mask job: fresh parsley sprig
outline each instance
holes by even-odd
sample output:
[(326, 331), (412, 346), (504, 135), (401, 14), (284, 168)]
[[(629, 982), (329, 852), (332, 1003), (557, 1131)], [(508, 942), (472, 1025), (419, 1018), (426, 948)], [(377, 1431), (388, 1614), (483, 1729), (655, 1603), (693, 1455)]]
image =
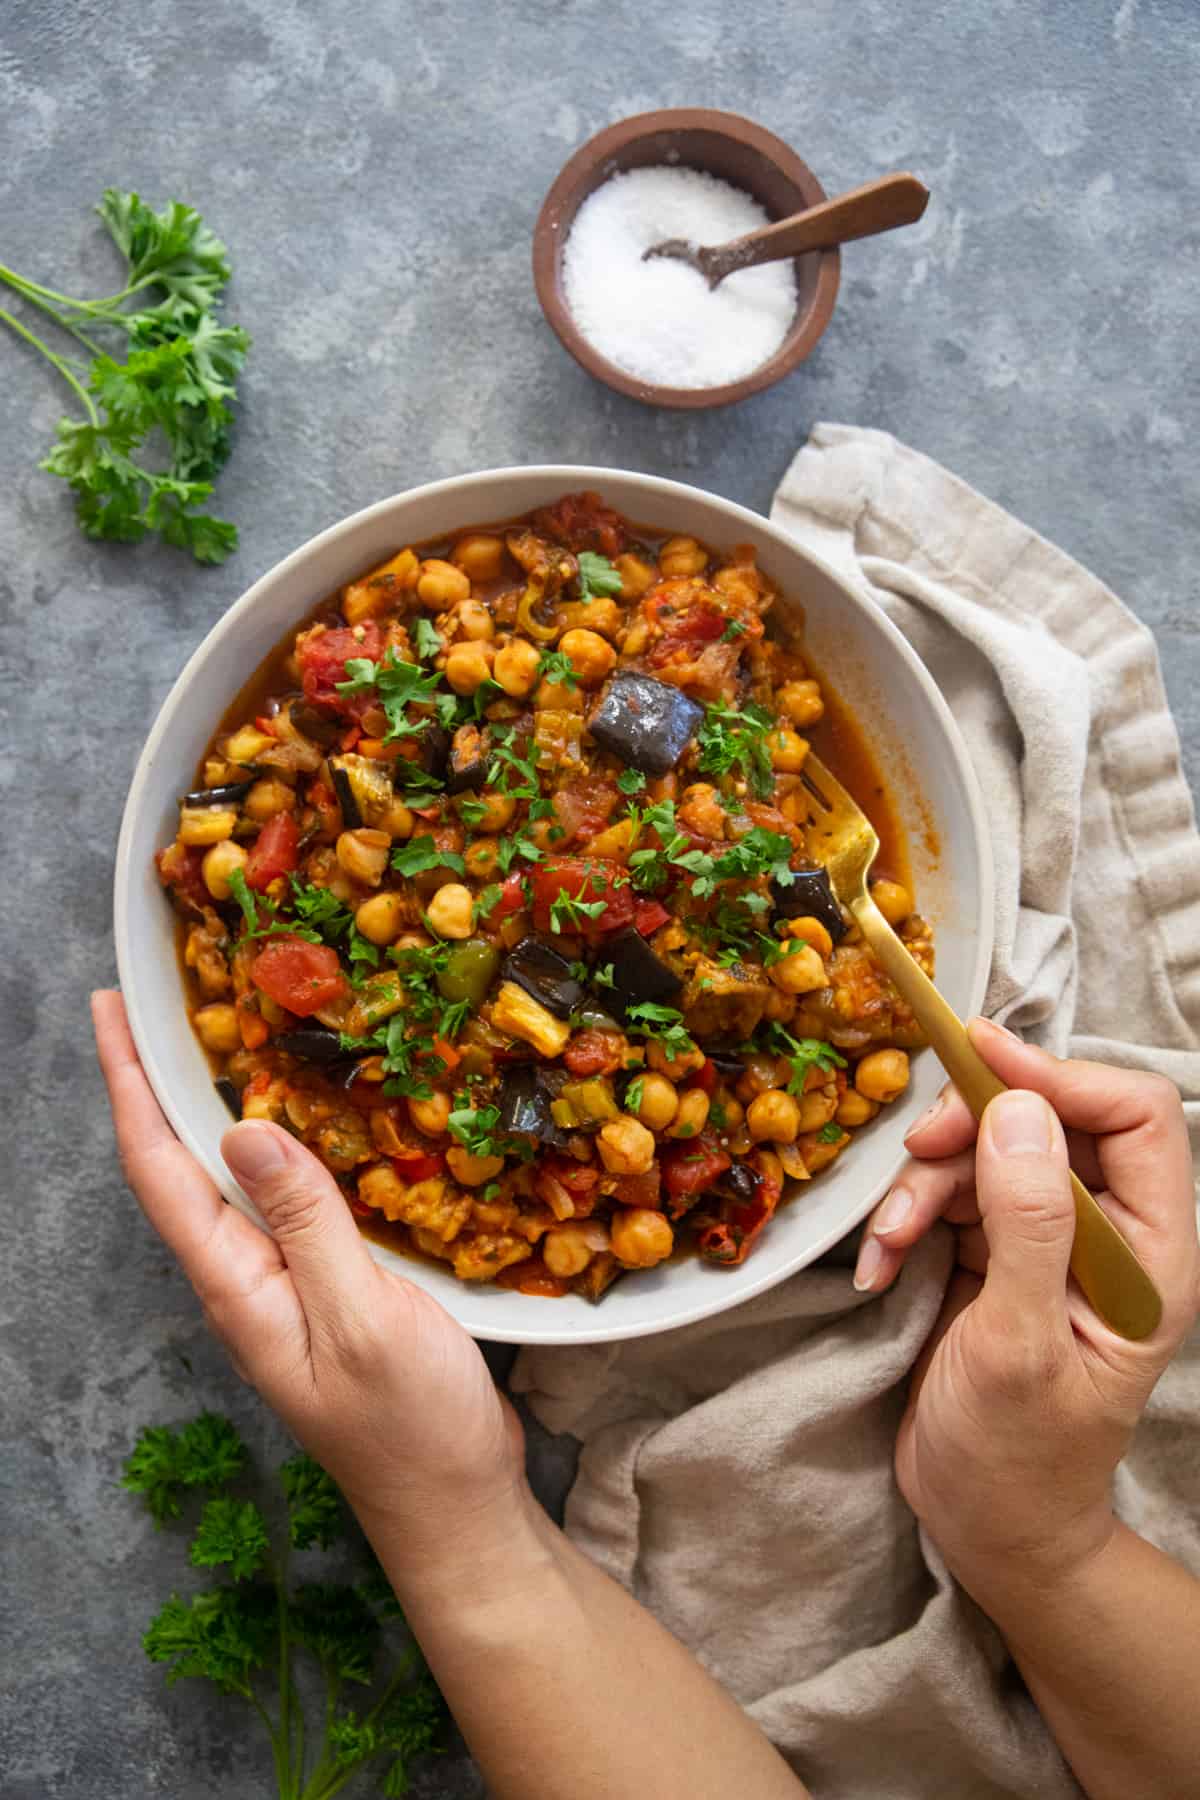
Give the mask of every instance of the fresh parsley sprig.
[[(117, 293), (90, 300), (77, 300), (0, 265), (0, 281), (90, 354), (87, 362), (76, 352), (56, 351), (15, 315), (0, 308), (0, 320), (49, 362), (71, 389), (83, 415), (60, 419), (55, 444), (38, 466), (66, 481), (75, 495), (78, 523), (89, 537), (137, 543), (153, 532), (202, 562), (221, 563), (238, 545), (235, 525), (201, 510), (229, 453), (233, 401), (250, 339), (242, 328), (219, 323), (218, 310), (230, 270), (226, 248), (192, 207), (173, 201), (157, 214), (136, 193), (107, 189), (96, 209), (127, 265), (127, 280)], [(117, 340), (124, 341), (124, 359), (111, 353)]]
[(677, 1009), (655, 1002), (639, 1002), (627, 1006), (625, 1015), (627, 1028), (660, 1044), (668, 1061), (674, 1061), (680, 1056), (695, 1050), (696, 1046), (683, 1024), (683, 1014)]
[(740, 709), (731, 708), (721, 700), (706, 706), (706, 715), (696, 737), (699, 753), (697, 766), (702, 773), (718, 776), (733, 774), (743, 776), (755, 798), (765, 801), (773, 792), (774, 780), (767, 735), (774, 728), (775, 720), (768, 710), (754, 702), (748, 702)]
[[(222, 1695), (242, 1698), (265, 1722), (270, 1734), (279, 1800), (330, 1800), (361, 1770), (372, 1769), (388, 1797), (406, 1794), (411, 1763), (423, 1753), (437, 1750), (444, 1729), (445, 1707), (412, 1639), (386, 1640), (385, 1630), (403, 1617), (376, 1561), (359, 1583), (308, 1581), (292, 1587), (286, 1578), (289, 1553), (337, 1545), (347, 1536), (345, 1512), (336, 1485), (313, 1459), (300, 1453), (282, 1465), (279, 1476), (286, 1512), (285, 1543), (274, 1551), (266, 1514), (257, 1502), (230, 1491), (246, 1470), (246, 1449), (227, 1420), (204, 1413), (181, 1428), (157, 1427), (144, 1430), (125, 1465), (122, 1486), (142, 1495), (157, 1526), (179, 1517), (184, 1500), (196, 1489), (209, 1492), (188, 1550), (192, 1567), (226, 1569), (230, 1581), (185, 1597), (175, 1592), (150, 1623), (142, 1642), (147, 1657), (165, 1666), (168, 1685), (185, 1678), (208, 1679)], [(314, 1657), (326, 1684), (323, 1729), (307, 1751), (302, 1689), (294, 1671), (300, 1649)], [(356, 1707), (342, 1700), (347, 1682), (376, 1690)], [(390, 1669), (377, 1686), (374, 1676), (381, 1642), (390, 1652)]]
[(586, 603), (595, 597), (620, 595), (623, 583), (620, 573), (609, 559), (598, 553), (583, 550), (578, 556), (578, 583), (580, 600)]

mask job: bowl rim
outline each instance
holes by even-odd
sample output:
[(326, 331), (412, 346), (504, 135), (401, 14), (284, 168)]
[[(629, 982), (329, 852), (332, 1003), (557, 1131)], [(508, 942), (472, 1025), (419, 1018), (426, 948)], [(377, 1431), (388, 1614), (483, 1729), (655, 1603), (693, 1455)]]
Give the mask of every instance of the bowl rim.
[[(118, 977), (137, 1054), (159, 1104), (174, 1132), (226, 1199), (262, 1226), (261, 1218), (217, 1155), (211, 1155), (162, 1073), (139, 995), (138, 958), (132, 919), (139, 872), (133, 861), (133, 842), (145, 794), (159, 755), (175, 725), (193, 680), (257, 604), (260, 594), (300, 569), (309, 558), (355, 533), (402, 502), (435, 500), (489, 482), (520, 478), (552, 486), (604, 488), (606, 482), (635, 480), (656, 500), (684, 496), (713, 505), (731, 521), (772, 533), (815, 565), (860, 610), (868, 610), (894, 653), (905, 662), (935, 717), (956, 765), (973, 833), (979, 889), (979, 920), (969, 989), (971, 1011), (977, 1011), (986, 993), (994, 936), (994, 860), (982, 792), (971, 759), (949, 705), (916, 652), (874, 600), (851, 584), (827, 559), (761, 513), (693, 485), (632, 470), (576, 464), (506, 465), (439, 479), (380, 499), (318, 532), (258, 577), (207, 631), (165, 696), (136, 763), (123, 811), (113, 876), (114, 934)], [(531, 1314), (528, 1326), (507, 1326), (498, 1321), (458, 1319), (472, 1335), (494, 1342), (543, 1345), (609, 1343), (675, 1330), (740, 1306), (810, 1266), (858, 1225), (892, 1183), (903, 1162), (902, 1148), (887, 1179), (862, 1195), (847, 1214), (790, 1262), (768, 1269), (734, 1293), (715, 1291), (711, 1300), (672, 1306), (668, 1289), (661, 1317), (606, 1326), (601, 1313), (585, 1331), (555, 1329), (552, 1318)]]
[(710, 108), (666, 108), (633, 115), (607, 126), (580, 145), (563, 166), (546, 194), (532, 234), (532, 262), (535, 290), (544, 315), (565, 349), (585, 371), (615, 390), (644, 403), (682, 410), (714, 408), (731, 404), (775, 384), (807, 358), (823, 334), (833, 314), (840, 282), (840, 251), (836, 248), (815, 252), (819, 259), (815, 290), (806, 312), (796, 314), (780, 347), (771, 358), (740, 380), (706, 388), (682, 388), (645, 382), (604, 357), (580, 331), (567, 305), (559, 275), (560, 257), (579, 208), (594, 189), (577, 199), (575, 195), (583, 177), (599, 164), (641, 138), (659, 131), (707, 130), (747, 146), (771, 162), (800, 190), (808, 206), (820, 205), (828, 197), (816, 174), (784, 140), (744, 115)]

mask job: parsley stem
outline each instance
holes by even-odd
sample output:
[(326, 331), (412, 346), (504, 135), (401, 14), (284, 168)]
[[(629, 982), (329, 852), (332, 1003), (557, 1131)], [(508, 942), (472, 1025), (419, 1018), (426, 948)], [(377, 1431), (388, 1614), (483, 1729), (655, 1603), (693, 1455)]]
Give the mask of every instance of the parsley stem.
[(90, 396), (63, 358), (58, 355), (15, 317), (4, 309), (0, 309), (0, 320), (40, 352), (55, 368), (76, 393), (85, 408), (92, 426), (98, 424), (98, 415)]
[(43, 312), (64, 330), (76, 338), (94, 357), (106, 354), (103, 348), (62, 315), (56, 306), (43, 297), (36, 284), (31, 284), (0, 263), (0, 279), (8, 284), (29, 304)]

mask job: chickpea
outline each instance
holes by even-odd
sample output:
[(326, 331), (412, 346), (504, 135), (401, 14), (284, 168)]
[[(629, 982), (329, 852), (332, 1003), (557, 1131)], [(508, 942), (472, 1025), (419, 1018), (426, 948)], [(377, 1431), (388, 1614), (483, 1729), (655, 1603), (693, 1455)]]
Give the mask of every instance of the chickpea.
[(704, 1052), (694, 1045), (690, 1050), (680, 1049), (674, 1057), (669, 1056), (661, 1044), (656, 1039), (647, 1046), (647, 1062), (650, 1069), (659, 1074), (664, 1075), (672, 1082), (679, 1082), (702, 1068), (706, 1059)]
[(504, 1157), (492, 1155), (479, 1156), (471, 1154), (464, 1146), (454, 1145), (445, 1152), (446, 1163), (456, 1180), (464, 1186), (470, 1187), (481, 1186), (499, 1175), (504, 1165)]
[(810, 1176), (815, 1175), (822, 1169), (835, 1161), (851, 1140), (845, 1133), (834, 1142), (823, 1141), (819, 1134), (807, 1134), (798, 1144), (806, 1168)]
[(697, 1136), (707, 1122), (710, 1104), (709, 1097), (702, 1088), (694, 1087), (684, 1092), (680, 1097), (676, 1116), (667, 1133), (669, 1137), (679, 1139)]
[(810, 944), (793, 941), (789, 952), (767, 970), (768, 978), (782, 992), (793, 995), (819, 990), (827, 985), (826, 971), (820, 955)]
[(616, 654), (611, 645), (594, 631), (585, 629), (570, 629), (560, 639), (559, 648), (569, 660), (583, 687), (594, 687), (603, 682), (615, 664)]
[(396, 950), (411, 949), (423, 949), (428, 947), (431, 941), (427, 933), (413, 929), (401, 933), (395, 941)]
[(790, 937), (802, 940), (814, 948), (822, 959), (827, 958), (832, 954), (833, 944), (831, 936), (825, 925), (813, 917), (805, 916), (788, 921), (786, 929)]
[(597, 1140), (602, 1162), (609, 1173), (618, 1175), (644, 1173), (650, 1168), (655, 1156), (655, 1140), (650, 1131), (634, 1117), (623, 1114), (603, 1124)]
[(190, 808), (185, 806), (181, 808), (178, 838), (184, 845), (202, 847), (216, 844), (232, 836), (238, 817), (236, 810), (212, 806)]
[(446, 1132), (451, 1106), (450, 1098), (445, 1092), (436, 1091), (427, 1099), (409, 1097), (407, 1103), (410, 1119), (416, 1129), (429, 1136), (440, 1136)]
[(380, 827), (392, 840), (410, 838), (415, 827), (415, 816), (408, 806), (396, 799), (387, 810), (380, 821)]
[(756, 1096), (747, 1109), (746, 1122), (753, 1141), (765, 1140), (783, 1144), (794, 1143), (799, 1131), (799, 1107), (794, 1097), (783, 1090), (770, 1089)]
[(624, 629), (625, 617), (614, 599), (607, 597), (597, 597), (584, 602), (564, 602), (560, 609), (564, 631), (574, 628), (585, 628), (610, 639), (616, 640)]
[(430, 900), (426, 910), (428, 919), (440, 937), (460, 940), (470, 938), (473, 928), (474, 903), (470, 890), (460, 883), (452, 882), (441, 886)]
[(339, 865), (352, 879), (366, 886), (378, 886), (387, 867), (391, 841), (387, 831), (371, 828), (342, 831), (336, 842), (336, 854)]
[(711, 585), (740, 609), (748, 610), (755, 606), (760, 590), (758, 571), (752, 567), (729, 566), (720, 570), (711, 580)]
[(901, 1050), (889, 1048), (872, 1052), (860, 1060), (855, 1071), (855, 1087), (863, 1097), (886, 1104), (893, 1102), (907, 1087), (909, 1079), (909, 1057)]
[(435, 558), (423, 561), (417, 583), (417, 593), (422, 602), (428, 606), (445, 607), (454, 606), (470, 597), (470, 580), (465, 572), (450, 562)]
[(716, 1103), (719, 1107), (720, 1129), (727, 1133), (733, 1133), (742, 1126), (745, 1116), (745, 1110), (740, 1100), (733, 1097), (725, 1090), (721, 1090)]
[(203, 857), (201, 868), (204, 883), (212, 897), (219, 902), (229, 899), (230, 894), (229, 877), (235, 869), (243, 868), (247, 860), (247, 851), (231, 839), (226, 839), (212, 846)]
[(663, 546), (659, 554), (659, 567), (663, 577), (670, 579), (698, 576), (707, 566), (709, 558), (707, 554), (693, 537), (680, 536), (669, 539)]
[(585, 707), (585, 697), (579, 688), (543, 679), (539, 684), (534, 699), (535, 707), (540, 710), (571, 712), (582, 712)]
[(394, 605), (397, 593), (412, 590), (418, 579), (420, 566), (413, 549), (405, 548), (387, 562), (371, 572), (363, 580), (350, 584), (342, 590), (341, 610), (347, 624), (352, 627), (389, 610)]
[(266, 777), (256, 782), (247, 795), (243, 804), (246, 816), (256, 821), (263, 822), (281, 812), (294, 810), (297, 802), (295, 791), (284, 781), (276, 777)]
[(516, 638), (496, 651), (493, 668), (494, 678), (506, 694), (516, 698), (526, 698), (537, 683), (540, 657), (537, 649), (525, 639)]
[(550, 1274), (566, 1279), (582, 1272), (590, 1264), (598, 1245), (602, 1248), (607, 1237), (602, 1228), (590, 1223), (574, 1223), (569, 1221), (555, 1226), (545, 1236), (542, 1246), (543, 1259)]
[(833, 1116), (836, 1109), (836, 1092), (828, 1095), (822, 1088), (803, 1094), (799, 1102), (799, 1133), (817, 1132), (828, 1123)]
[(684, 791), (679, 811), (679, 816), (684, 825), (690, 827), (700, 835), (720, 840), (725, 836), (726, 813), (720, 803), (715, 785), (705, 782), (697, 782), (689, 785)]
[(878, 1102), (868, 1099), (853, 1088), (847, 1088), (837, 1106), (834, 1116), (838, 1123), (848, 1129), (858, 1128), (870, 1121), (880, 1110)]
[(819, 684), (816, 680), (807, 679), (787, 682), (778, 690), (777, 701), (781, 711), (796, 725), (802, 727), (813, 725), (823, 717), (825, 708)]
[(205, 1048), (215, 1054), (228, 1054), (241, 1049), (242, 1045), (237, 1008), (233, 1004), (218, 1002), (201, 1007), (193, 1015), (193, 1024)]
[(663, 1076), (650, 1073), (641, 1077), (641, 1092), (635, 1111), (638, 1118), (651, 1132), (663, 1131), (675, 1117), (680, 1101), (672, 1084)]
[(767, 739), (773, 769), (782, 773), (799, 773), (803, 767), (809, 748), (807, 741), (788, 728), (782, 727), (768, 734)]
[(501, 833), (512, 822), (516, 809), (516, 801), (512, 796), (490, 788), (483, 788), (474, 798), (487, 809), (478, 816), (472, 830), (491, 835)]
[(398, 934), (404, 921), (405, 903), (401, 895), (391, 890), (377, 895), (363, 902), (356, 910), (355, 921), (358, 931), (372, 943), (379, 946), (391, 944)]
[(451, 556), (452, 563), (463, 571), (472, 583), (478, 584), (496, 580), (500, 575), (504, 564), (505, 546), (500, 538), (484, 534), (471, 534), (461, 539), (455, 544)]
[(447, 682), (454, 691), (464, 696), (472, 695), (490, 677), (494, 652), (490, 644), (472, 641), (452, 645), (447, 655), (444, 671)]
[(886, 879), (881, 879), (870, 883), (870, 895), (887, 922), (894, 927), (903, 923), (913, 911), (913, 898), (903, 885)]
[(654, 585), (657, 577), (653, 566), (632, 553), (625, 553), (615, 559), (614, 565), (622, 580), (622, 597), (628, 600), (640, 598)]
[(611, 1238), (613, 1253), (624, 1266), (635, 1268), (652, 1267), (670, 1256), (674, 1243), (673, 1231), (663, 1212), (643, 1208), (621, 1208), (615, 1213), (611, 1223)]
[(620, 641), (620, 645), (623, 655), (627, 658), (641, 655), (645, 649), (649, 638), (649, 623), (643, 618), (637, 617), (632, 620)]
[(495, 628), (493, 618), (486, 606), (474, 599), (468, 599), (461, 603), (455, 610), (455, 619), (463, 638), (474, 641), (489, 641), (494, 635)]
[(464, 851), (464, 859), (467, 873), (474, 879), (486, 882), (490, 881), (498, 869), (499, 839), (490, 836), (475, 839)]

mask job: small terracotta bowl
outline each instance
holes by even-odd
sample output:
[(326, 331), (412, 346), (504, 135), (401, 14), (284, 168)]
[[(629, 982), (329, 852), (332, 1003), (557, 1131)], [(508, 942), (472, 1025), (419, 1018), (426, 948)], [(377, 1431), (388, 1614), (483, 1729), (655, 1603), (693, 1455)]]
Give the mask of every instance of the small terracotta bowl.
[(662, 109), (627, 118), (596, 134), (571, 157), (546, 195), (533, 235), (533, 274), (542, 311), (564, 346), (585, 370), (612, 388), (647, 404), (691, 410), (726, 405), (768, 387), (795, 369), (812, 351), (832, 315), (839, 283), (840, 259), (837, 249), (808, 254), (795, 260), (798, 299), (794, 322), (776, 354), (740, 381), (707, 388), (680, 388), (650, 384), (626, 372), (601, 355), (580, 332), (566, 304), (562, 281), (563, 251), (577, 211), (590, 194), (612, 175), (647, 166), (680, 165), (703, 170), (750, 193), (775, 221), (824, 201), (827, 195), (812, 171), (781, 139), (744, 117), (718, 109)]

